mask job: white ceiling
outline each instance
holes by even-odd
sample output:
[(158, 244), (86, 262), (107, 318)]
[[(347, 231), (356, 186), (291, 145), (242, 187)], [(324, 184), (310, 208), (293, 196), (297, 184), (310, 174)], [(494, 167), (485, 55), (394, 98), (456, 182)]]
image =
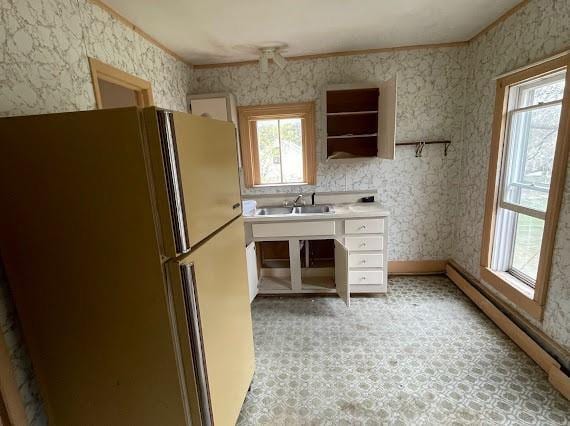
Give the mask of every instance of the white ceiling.
[(281, 42), (289, 45), (283, 56), (292, 56), (353, 50), (463, 41), (469, 39), (521, 0), (159, 0), (104, 0), (107, 4), (157, 40), (193, 64), (207, 64), (257, 59), (256, 51), (252, 46), (275, 42)]

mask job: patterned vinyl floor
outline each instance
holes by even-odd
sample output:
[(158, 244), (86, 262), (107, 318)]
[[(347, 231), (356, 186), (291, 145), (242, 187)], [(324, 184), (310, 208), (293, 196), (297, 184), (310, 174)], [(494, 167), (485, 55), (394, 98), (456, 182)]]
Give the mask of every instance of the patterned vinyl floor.
[(497, 328), (445, 277), (397, 277), (390, 280), (387, 296), (354, 298), (350, 310), (337, 297), (293, 298), (259, 297), (252, 303), (256, 357), (256, 371), (253, 383), (238, 421), (239, 425), (485, 425), (499, 424), (518, 425), (568, 425), (570, 421), (570, 403), (549, 385), (545, 373)]

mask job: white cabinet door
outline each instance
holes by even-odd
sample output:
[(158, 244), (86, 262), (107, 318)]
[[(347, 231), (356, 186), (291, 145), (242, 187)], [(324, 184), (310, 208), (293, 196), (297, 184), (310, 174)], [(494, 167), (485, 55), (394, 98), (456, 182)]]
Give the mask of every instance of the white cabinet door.
[(195, 115), (208, 117), (224, 121), (233, 122), (236, 130), (236, 141), (238, 148), (238, 163), (240, 168), (242, 167), (240, 143), (238, 128), (238, 120), (236, 98), (232, 93), (216, 93), (212, 94), (191, 95), (190, 98), (191, 113)]
[(258, 279), (257, 258), (255, 242), (251, 242), (246, 248), (246, 254), (247, 270), (249, 290), (249, 298), (250, 304), (254, 299), (258, 292)]
[(396, 76), (392, 79), (381, 83), (379, 87), (378, 116), (378, 157), (388, 159), (395, 159), (396, 123), (397, 99), (397, 85)]
[(347, 306), (350, 307), (350, 289), (348, 277), (348, 251), (343, 244), (339, 240), (335, 240), (335, 283), (337, 292), (340, 298), (344, 300)]
[(192, 114), (216, 119), (224, 121), (232, 121), (228, 113), (227, 97), (219, 97), (215, 98), (190, 99)]

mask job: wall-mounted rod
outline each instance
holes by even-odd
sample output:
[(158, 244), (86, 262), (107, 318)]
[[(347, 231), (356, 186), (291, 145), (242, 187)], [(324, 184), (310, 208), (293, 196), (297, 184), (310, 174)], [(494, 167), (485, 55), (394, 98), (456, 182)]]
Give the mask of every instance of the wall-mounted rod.
[(416, 146), (416, 157), (421, 157), (423, 149), (425, 145), (436, 144), (444, 144), (444, 155), (447, 156), (448, 151), (451, 141), (445, 140), (434, 140), (432, 141), (418, 141), (400, 142), (396, 143), (396, 146)]

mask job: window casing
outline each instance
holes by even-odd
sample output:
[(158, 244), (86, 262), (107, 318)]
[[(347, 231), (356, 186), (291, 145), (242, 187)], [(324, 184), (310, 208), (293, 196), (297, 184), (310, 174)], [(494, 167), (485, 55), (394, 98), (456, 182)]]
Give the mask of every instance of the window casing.
[(314, 139), (314, 103), (309, 103), (244, 107), (239, 107), (240, 134), (242, 149), (242, 157), (244, 173), (244, 182), (246, 187), (283, 185), (315, 184), (316, 167)]
[(568, 69), (569, 54), (557, 58), (509, 75), (497, 81), (497, 92), (484, 225), (481, 264), (481, 274), (482, 278), (534, 317), (541, 318), (547, 290), (554, 240), (564, 185), (568, 153)]

